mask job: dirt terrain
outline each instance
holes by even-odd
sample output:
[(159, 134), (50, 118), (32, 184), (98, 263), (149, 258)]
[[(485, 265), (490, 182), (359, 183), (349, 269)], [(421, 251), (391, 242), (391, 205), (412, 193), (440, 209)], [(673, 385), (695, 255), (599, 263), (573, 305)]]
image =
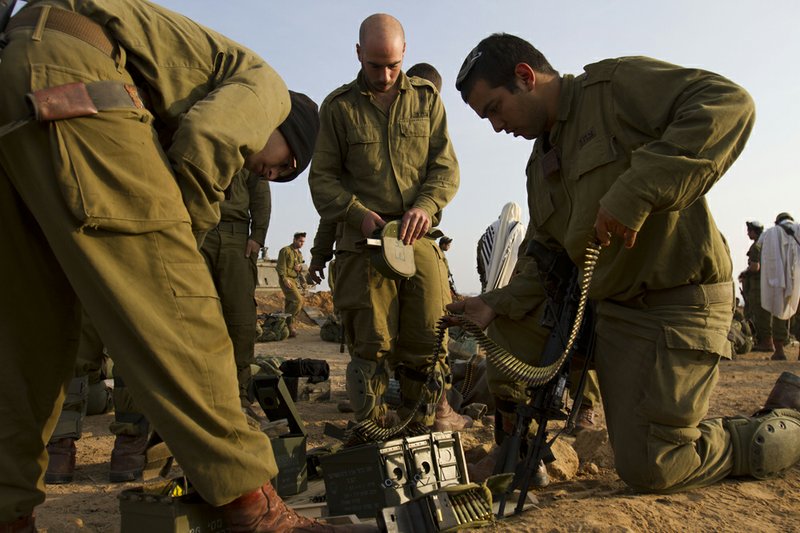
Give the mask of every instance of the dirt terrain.
[[(580, 464), (567, 473), (569, 479), (554, 482), (545, 489), (533, 492), (538, 502), (533, 509), (497, 524), (494, 530), (522, 532), (735, 531), (783, 532), (800, 530), (800, 467), (795, 467), (783, 478), (762, 482), (747, 480), (727, 480), (712, 487), (671, 495), (637, 494), (626, 487), (615, 474), (600, 416), (601, 429), (580, 439), (566, 439), (565, 443), (574, 445), (579, 451)], [(120, 530), (117, 494), (124, 489), (138, 484), (108, 484), (108, 460), (114, 440), (107, 427), (114, 415), (87, 417), (83, 438), (79, 441), (76, 476), (73, 484), (47, 487), (47, 501), (37, 509), (37, 525), (40, 532), (68, 532), (81, 531), (116, 532)], [(347, 359), (336, 344), (321, 341), (318, 326), (306, 318), (299, 326), (299, 337), (284, 341), (257, 345), (257, 354), (290, 358), (303, 357), (326, 359), (331, 367), (331, 401), (322, 403), (299, 402), (298, 407), (310, 434), (309, 448), (334, 441), (321, 435), (326, 421), (346, 422), (348, 415), (338, 412), (336, 404), (346, 398), (344, 390), (344, 370)], [(750, 353), (721, 365), (719, 384), (711, 403), (710, 416), (750, 413), (760, 407), (777, 376), (783, 371), (800, 372), (800, 364), (796, 361), (798, 348), (794, 346), (789, 351), (791, 362), (770, 362), (764, 353)], [(463, 434), (466, 449), (472, 449), (491, 441), (492, 427), (485, 420)], [(281, 294), (263, 295), (258, 296), (260, 311), (274, 311), (281, 306)], [(313, 304), (328, 312), (329, 298), (324, 294), (314, 296)]]

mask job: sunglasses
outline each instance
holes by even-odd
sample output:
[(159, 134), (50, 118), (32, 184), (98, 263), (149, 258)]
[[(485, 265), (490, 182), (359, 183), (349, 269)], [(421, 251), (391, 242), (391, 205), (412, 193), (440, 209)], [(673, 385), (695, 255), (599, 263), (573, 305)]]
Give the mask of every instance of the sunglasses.
[(462, 65), (462, 66), (458, 73), (455, 86), (457, 90), (460, 90), (463, 83), (469, 75), (482, 54), (476, 47), (469, 54)]

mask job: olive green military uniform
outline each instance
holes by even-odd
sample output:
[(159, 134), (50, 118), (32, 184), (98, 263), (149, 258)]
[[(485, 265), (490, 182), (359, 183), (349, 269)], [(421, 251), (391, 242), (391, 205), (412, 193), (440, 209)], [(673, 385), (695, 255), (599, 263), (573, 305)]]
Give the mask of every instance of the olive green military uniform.
[[(436, 325), (450, 299), (446, 267), (442, 252), (432, 237), (425, 237), (413, 243), (417, 274), (409, 281), (390, 280), (378, 273), (371, 265), (368, 252), (356, 244), (363, 239), (360, 228), (363, 216), (371, 210), (387, 221), (401, 218), (410, 208), (420, 208), (429, 215), (434, 226), (438, 225), (442, 211), (456, 193), (459, 180), (457, 161), (447, 132), (445, 110), (438, 93), (428, 81), (399, 74), (399, 94), (387, 113), (377, 106), (359, 72), (356, 80), (332, 92), (320, 107), (321, 129), (312, 163), (309, 182), (315, 206), (324, 220), (337, 222), (336, 284), (333, 292), (334, 304), (341, 313), (352, 357), (347, 372), (348, 393), (358, 419), (381, 414), (380, 399), (388, 384), (388, 370), (398, 369), (404, 405), (399, 414), (406, 414), (421, 395), (430, 405), (438, 399), (421, 389), (433, 367), (442, 376), (449, 375), (443, 353), (437, 362), (432, 359), (432, 349), (436, 339)], [(429, 423), (433, 420), (432, 410), (426, 406), (426, 413), (415, 413), (416, 417)]]
[[(287, 117), (290, 104), (287, 88), (275, 71), (251, 51), (164, 8), (138, 0), (49, 0), (27, 4), (14, 18), (33, 11), (40, 24), (6, 32), (7, 43), (0, 54), (0, 126), (27, 117), (26, 92), (74, 82), (114, 81), (131, 85), (133, 71), (149, 97), (150, 109), (143, 109), (129, 86), (130, 103), (89, 116), (49, 122), (32, 122), (0, 138), (0, 254), (15, 261), (0, 261), (0, 278), (13, 280), (0, 304), (0, 419), (5, 427), (0, 443), (0, 523), (28, 514), (45, 498), (42, 475), (48, 462), (44, 447), (54, 428), (66, 386), (72, 375), (80, 329), (79, 300), (86, 309), (137, 401), (167, 443), (202, 497), (218, 506), (262, 485), (277, 472), (267, 435), (250, 430), (240, 407), (231, 342), (226, 331), (216, 291), (191, 230), (210, 231), (218, 223), (218, 203), (232, 176), (243, 166), (243, 155), (260, 150), (273, 130)], [(44, 4), (79, 12), (103, 26), (115, 45), (111, 51), (46, 26)], [(165, 150), (158, 142), (154, 121), (169, 142)], [(47, 335), (41, 335), (40, 323), (51, 325)]]
[(279, 252), (276, 268), (277, 273), (279, 277), (279, 283), (285, 298), (284, 312), (291, 316), (287, 319), (287, 324), (291, 329), (295, 319), (302, 308), (303, 302), (303, 297), (298, 285), (300, 273), (295, 269), (304, 263), (302, 253), (291, 244), (282, 248)]
[[(731, 354), (727, 335), (732, 317), (733, 291), (729, 250), (708, 209), (704, 195), (740, 154), (753, 124), (754, 108), (748, 93), (728, 80), (709, 72), (683, 68), (647, 58), (606, 60), (586, 67), (582, 76), (563, 76), (556, 122), (548, 136), (538, 138), (527, 168), (532, 237), (554, 247), (564, 247), (576, 264), (581, 265), (600, 205), (624, 225), (638, 231), (635, 247), (626, 250), (618, 237), (601, 252), (589, 295), (598, 302), (596, 362), (611, 443), (614, 450), (618, 473), (625, 482), (639, 489), (667, 492), (707, 485), (729, 474), (733, 467), (733, 443), (723, 419), (703, 420), (717, 377), (719, 359)], [(532, 260), (507, 286), (481, 297), (499, 313), (520, 321), (542, 302), (542, 289)], [(532, 335), (540, 344), (543, 335)]]
[(257, 252), (252, 252), (249, 257), (245, 257), (245, 250), (250, 239), (263, 247), (267, 232), (271, 208), (271, 195), (268, 181), (243, 169), (235, 175), (225, 192), (225, 199), (220, 203), (221, 220), (217, 227), (205, 235), (201, 249), (202, 254), (210, 271), (219, 296), (225, 323), (232, 342), (242, 402), (246, 406), (252, 402), (247, 393), (251, 378), (251, 364), (255, 363), (254, 349), (256, 334), (256, 321), (257, 307), (254, 297), (257, 281)]

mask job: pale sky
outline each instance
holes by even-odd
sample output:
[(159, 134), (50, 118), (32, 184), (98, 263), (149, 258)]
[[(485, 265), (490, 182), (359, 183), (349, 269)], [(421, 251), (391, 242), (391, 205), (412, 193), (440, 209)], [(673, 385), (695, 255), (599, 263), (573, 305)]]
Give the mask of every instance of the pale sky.
[[(686, 66), (699, 67), (725, 75), (748, 90), (756, 102), (757, 116), (755, 127), (744, 153), (707, 196), (713, 215), (731, 247), (735, 275), (745, 268), (748, 244), (744, 221), (757, 218), (769, 228), (778, 212), (787, 211), (800, 218), (798, 167), (800, 156), (800, 120), (798, 59), (800, 55), (800, 3), (795, 0), (685, 0), (549, 1), (407, 0), (400, 2), (373, 0), (231, 0), (224, 2), (205, 0), (160, 0), (161, 4), (224, 34), (256, 51), (282, 75), (291, 89), (306, 93), (320, 103), (330, 91), (354, 79), (359, 68), (355, 52), (359, 24), (366, 16), (380, 11), (394, 15), (404, 25), (407, 42), (404, 70), (420, 60), (435, 65), (445, 81), (442, 93), (447, 111), (449, 130), (460, 163), (461, 185), (458, 194), (445, 211), (441, 227), (454, 241), (448, 256), (458, 289), (465, 294), (480, 291), (475, 266), (476, 241), (507, 201), (518, 201), (526, 213), (524, 168), (533, 142), (494, 133), (488, 121), (480, 121), (454, 89), (454, 78), (465, 56), (481, 39), (496, 31), (516, 34), (540, 49), (559, 72), (579, 74), (584, 65), (601, 59), (630, 55), (645, 55)], [(295, 231), (308, 231), (306, 262), (318, 218), (309, 194), (306, 172), (290, 184), (273, 184), (273, 210), (267, 243), (273, 259)]]

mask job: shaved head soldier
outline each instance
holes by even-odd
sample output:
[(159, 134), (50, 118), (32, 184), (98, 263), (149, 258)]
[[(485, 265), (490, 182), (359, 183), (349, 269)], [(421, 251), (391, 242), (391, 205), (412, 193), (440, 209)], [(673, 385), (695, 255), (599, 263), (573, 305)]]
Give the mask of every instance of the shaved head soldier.
[[(444, 108), (438, 93), (429, 81), (409, 77), (401, 71), (406, 46), (403, 28), (399, 21), (388, 14), (375, 14), (365, 19), (360, 27), (356, 53), (361, 69), (356, 80), (333, 91), (321, 106), (321, 129), (309, 178), (313, 201), (323, 220), (338, 223), (336, 284), (333, 290), (334, 306), (341, 312), (351, 356), (347, 371), (347, 391), (357, 419), (379, 418), (387, 413), (381, 398), (388, 384), (389, 371), (394, 371), (400, 380), (403, 403), (398, 413), (441, 429), (459, 429), (472, 422), (454, 412), (442, 392), (450, 378), (444, 353), (436, 360), (431, 356), (436, 338), (436, 323), (450, 299), (445, 263), (431, 231), (441, 220), (442, 211), (457, 191), (459, 177), (457, 161), (447, 132)], [(391, 272), (377, 271), (371, 263), (370, 252), (357, 244), (392, 222), (399, 224), (398, 238), (412, 248), (417, 272), (409, 279), (394, 279)], [(424, 386), (430, 375), (441, 385), (437, 393)], [(418, 399), (422, 397), (422, 407), (417, 409)]]

